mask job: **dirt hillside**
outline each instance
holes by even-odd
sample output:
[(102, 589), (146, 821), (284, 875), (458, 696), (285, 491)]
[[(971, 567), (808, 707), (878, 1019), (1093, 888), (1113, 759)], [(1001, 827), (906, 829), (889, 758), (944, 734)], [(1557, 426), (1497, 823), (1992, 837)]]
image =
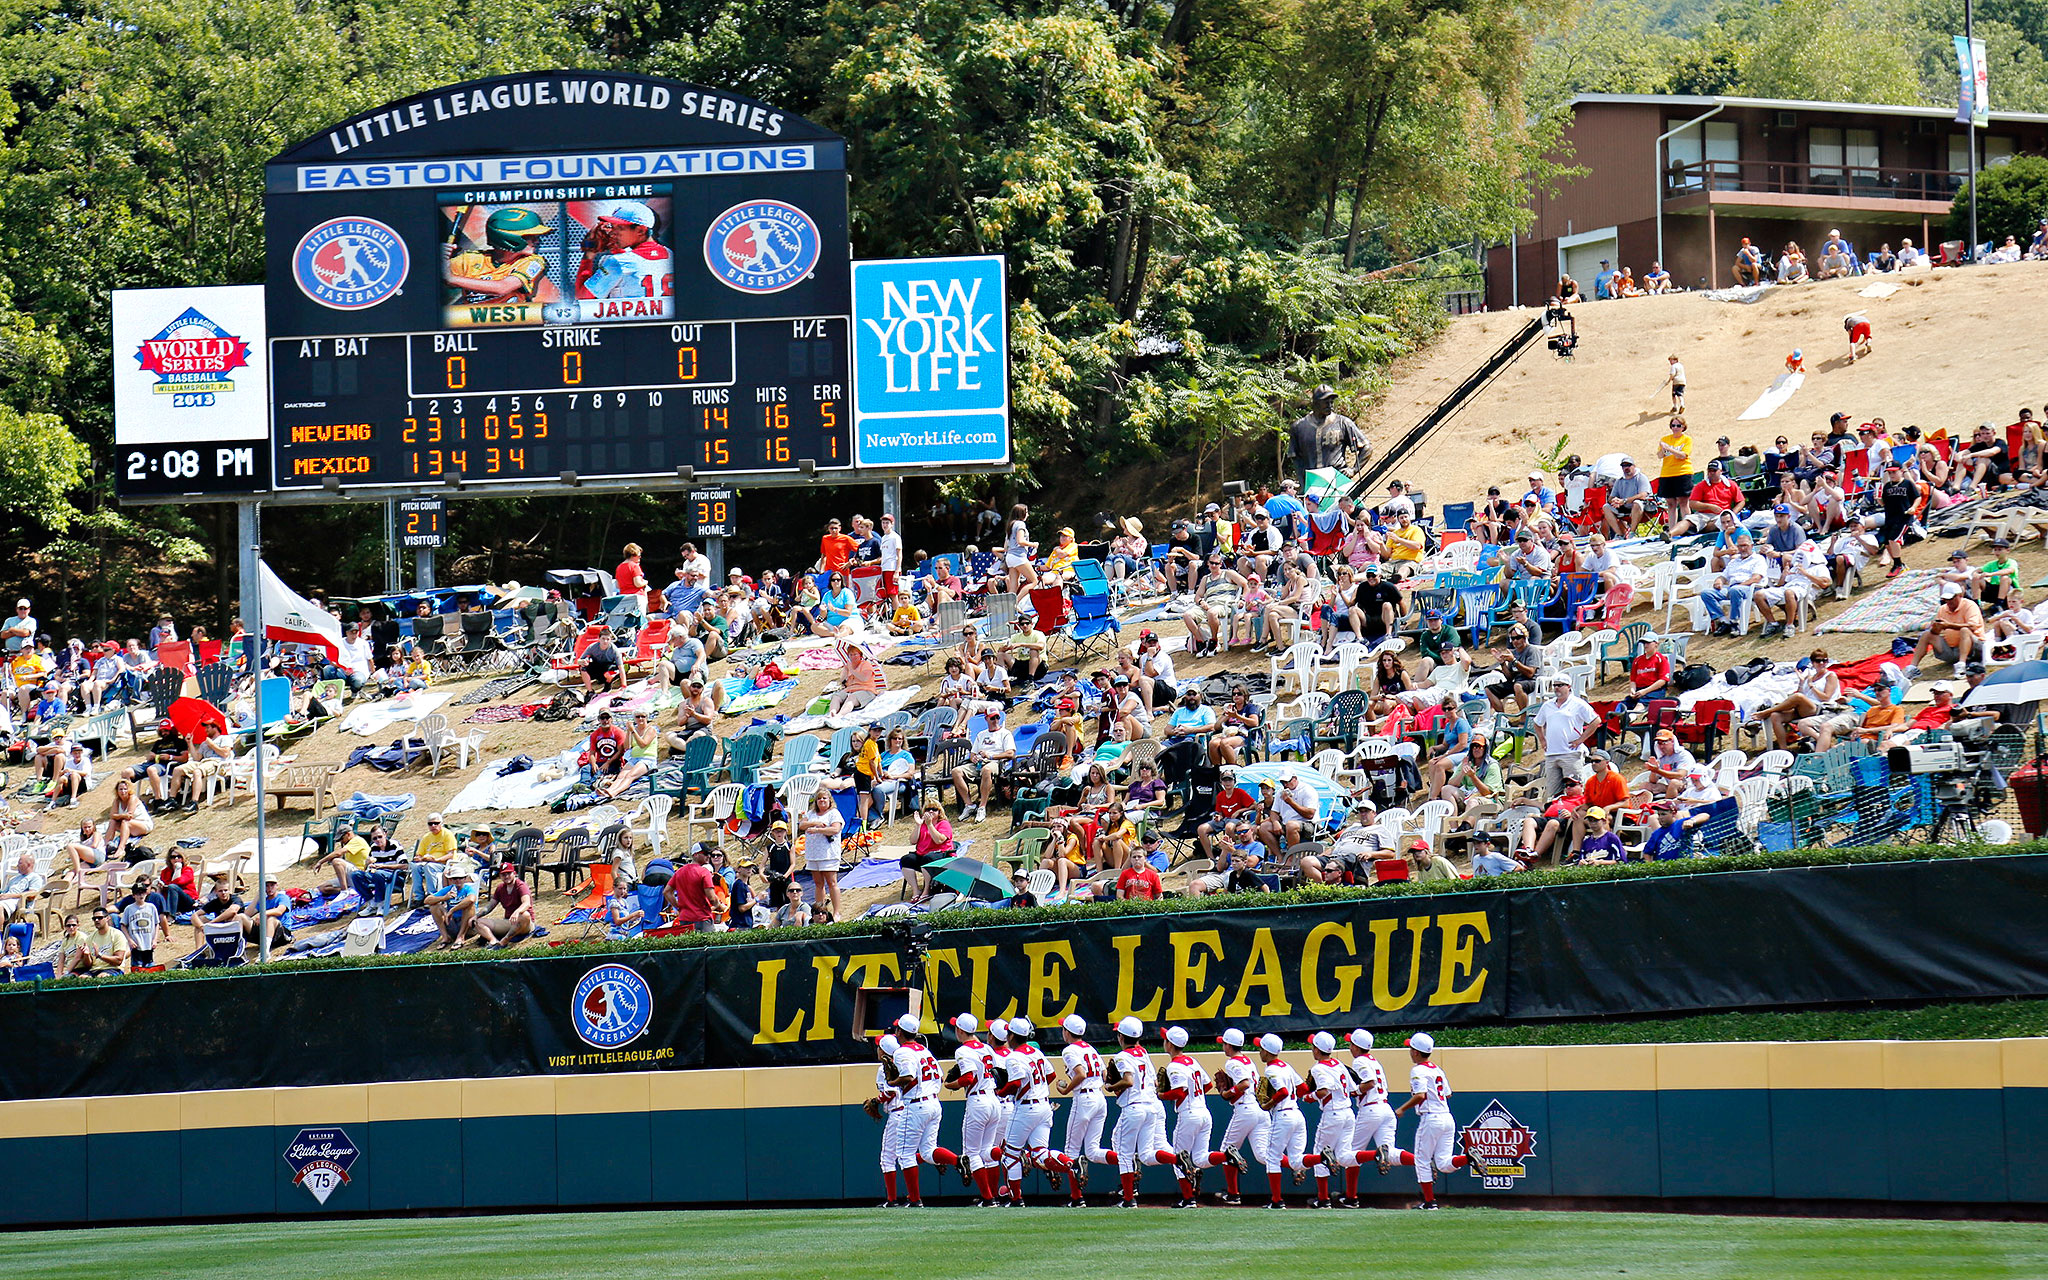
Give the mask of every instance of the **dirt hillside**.
[[(1447, 501), (1461, 500), (1526, 476), (1534, 449), (1547, 449), (1563, 433), (1581, 457), (1650, 449), (1669, 413), (1665, 357), (1676, 352), (1688, 370), (1687, 419), (1703, 459), (1718, 435), (1767, 447), (1780, 433), (1797, 441), (1839, 408), (1860, 422), (1878, 416), (1894, 427), (1967, 429), (1987, 419), (2010, 423), (2022, 404), (2039, 408), (2045, 395), (2032, 321), (2048, 288), (2048, 266), (2021, 263), (1882, 278), (1904, 286), (1885, 300), (1857, 295), (1872, 278), (1769, 290), (1756, 304), (1723, 303), (1687, 295), (1582, 304), (1573, 309), (1582, 343), (1570, 362), (1536, 345), (1396, 469), (1402, 477)], [(1533, 314), (1521, 310), (1461, 318), (1436, 343), (1397, 366), (1390, 391), (1364, 422), (1372, 439), (1383, 444), (1406, 432)], [(1794, 348), (1804, 349), (1808, 377), (1799, 391), (1769, 419), (1738, 423), (1737, 418), (1773, 380)], [(1874, 323), (1875, 358), (1849, 364), (1842, 317), (1862, 309)]]

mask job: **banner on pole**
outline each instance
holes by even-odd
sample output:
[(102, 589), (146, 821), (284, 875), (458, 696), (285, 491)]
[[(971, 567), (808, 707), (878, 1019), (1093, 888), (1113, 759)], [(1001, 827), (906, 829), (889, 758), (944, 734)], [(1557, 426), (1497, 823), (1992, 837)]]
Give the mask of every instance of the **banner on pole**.
[(1959, 73), (1959, 99), (1956, 123), (1972, 123), (1980, 127), (1988, 124), (1990, 111), (1988, 103), (1988, 66), (1984, 42), (1958, 35), (1954, 37)]

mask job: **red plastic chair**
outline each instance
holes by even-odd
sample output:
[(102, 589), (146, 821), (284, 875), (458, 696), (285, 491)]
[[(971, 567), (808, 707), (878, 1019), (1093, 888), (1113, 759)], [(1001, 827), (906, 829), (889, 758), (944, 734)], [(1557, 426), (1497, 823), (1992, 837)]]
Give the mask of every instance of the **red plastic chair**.
[(1032, 588), (1028, 594), (1036, 615), (1036, 630), (1048, 636), (1067, 624), (1069, 618), (1068, 599), (1064, 590), (1058, 587)]
[(1633, 589), (1629, 584), (1623, 583), (1611, 587), (1602, 598), (1580, 605), (1576, 612), (1573, 625), (1575, 629), (1584, 630), (1590, 618), (1597, 629), (1619, 630), (1620, 620), (1632, 603)]
[(1594, 485), (1584, 492), (1582, 508), (1572, 518), (1572, 525), (1581, 530), (1597, 531), (1601, 528), (1609, 495), (1607, 487)]
[(1375, 883), (1386, 883), (1406, 881), (1411, 878), (1409, 864), (1402, 858), (1383, 858), (1373, 860), (1373, 870)]

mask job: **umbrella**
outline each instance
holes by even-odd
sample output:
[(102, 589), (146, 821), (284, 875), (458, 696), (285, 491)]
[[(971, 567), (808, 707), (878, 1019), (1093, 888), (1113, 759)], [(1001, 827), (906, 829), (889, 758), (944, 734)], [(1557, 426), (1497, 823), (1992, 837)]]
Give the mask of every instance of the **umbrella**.
[(1337, 468), (1330, 467), (1311, 470), (1307, 473), (1302, 491), (1303, 497), (1317, 496), (1326, 507), (1334, 497), (1348, 491), (1352, 483), (1352, 478)]
[(1594, 479), (1607, 480), (1618, 479), (1621, 475), (1621, 460), (1628, 455), (1620, 453), (1613, 453), (1599, 457), (1593, 463), (1591, 468)]
[(516, 583), (509, 584), (502, 594), (497, 595), (497, 604), (499, 608), (508, 607), (520, 601), (545, 601), (548, 594), (546, 589), (533, 586), (523, 586)]
[(1967, 707), (1998, 706), (2014, 706), (2048, 699), (2048, 661), (2035, 660), (2014, 664), (2000, 669), (1987, 676), (1961, 703)]
[(994, 901), (1010, 898), (1014, 891), (1011, 881), (1000, 869), (974, 858), (963, 856), (955, 856), (930, 863), (934, 885), (954, 890), (967, 897)]
[(192, 738), (200, 724), (211, 724), (213, 732), (225, 734), (228, 730), (227, 719), (223, 712), (200, 698), (182, 697), (173, 701), (167, 709), (167, 715), (179, 735), (188, 739)]

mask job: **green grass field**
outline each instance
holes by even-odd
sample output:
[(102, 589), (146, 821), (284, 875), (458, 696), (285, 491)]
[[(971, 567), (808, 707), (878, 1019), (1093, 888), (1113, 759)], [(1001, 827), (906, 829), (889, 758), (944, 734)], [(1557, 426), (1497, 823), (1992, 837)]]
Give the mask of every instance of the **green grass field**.
[(477, 1276), (726, 1277), (829, 1277), (833, 1280), (903, 1280), (904, 1275), (1065, 1277), (1313, 1274), (1361, 1264), (1433, 1280), (1532, 1280), (1617, 1275), (1793, 1280), (1822, 1277), (2039, 1277), (2048, 1274), (2048, 1225), (1972, 1222), (1766, 1218), (1512, 1211), (1477, 1207), (1425, 1214), (1402, 1210), (1290, 1211), (1282, 1218), (1256, 1209), (1109, 1209), (649, 1211), (57, 1231), (0, 1236), (0, 1267), (11, 1280), (204, 1275), (210, 1280), (324, 1279), (474, 1280)]

